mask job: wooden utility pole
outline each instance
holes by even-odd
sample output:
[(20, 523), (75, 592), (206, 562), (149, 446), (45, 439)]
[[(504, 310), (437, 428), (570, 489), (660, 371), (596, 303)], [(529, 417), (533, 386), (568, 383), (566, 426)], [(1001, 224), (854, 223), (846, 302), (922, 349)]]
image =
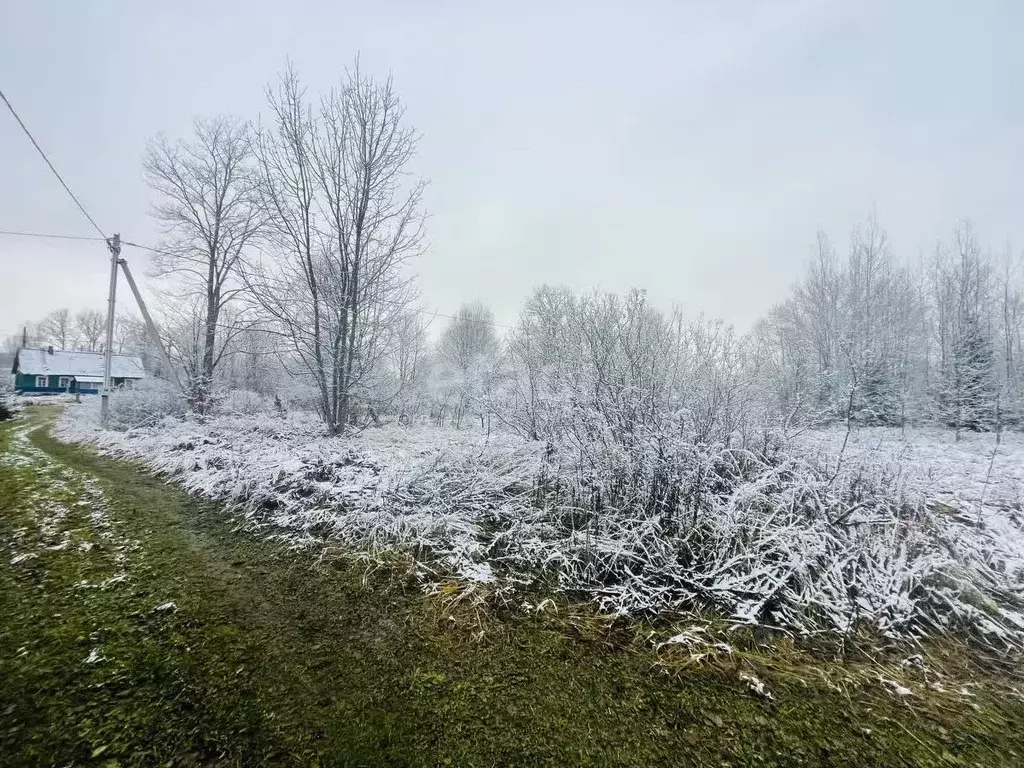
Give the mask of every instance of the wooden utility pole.
[(115, 306), (118, 264), (118, 260), (121, 249), (121, 239), (119, 234), (115, 234), (106, 241), (111, 254), (111, 267), (108, 298), (106, 337), (104, 349), (104, 367), (103, 388), (101, 394), (101, 426), (106, 427), (108, 422), (109, 406), (109, 397), (111, 389), (111, 374), (112, 354), (115, 314)]

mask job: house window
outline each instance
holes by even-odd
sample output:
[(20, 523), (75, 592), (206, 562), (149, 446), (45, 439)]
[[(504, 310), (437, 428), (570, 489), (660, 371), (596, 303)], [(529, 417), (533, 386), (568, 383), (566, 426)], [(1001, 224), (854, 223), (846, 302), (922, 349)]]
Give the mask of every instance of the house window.
[(48, 376), (37, 376), (35, 384), (36, 388), (44, 388), (48, 387)]
[(63, 377), (59, 377), (59, 388), (64, 389), (68, 389), (71, 385), (71, 377), (67, 377), (61, 376)]

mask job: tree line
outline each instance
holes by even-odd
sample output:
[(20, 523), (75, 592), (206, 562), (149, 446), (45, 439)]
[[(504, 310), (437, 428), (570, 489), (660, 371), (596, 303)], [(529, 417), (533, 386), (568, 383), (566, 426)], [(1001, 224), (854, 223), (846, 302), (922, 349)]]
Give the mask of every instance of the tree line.
[(753, 333), (781, 410), (796, 409), (825, 417), (852, 419), (860, 423), (895, 426), (913, 422), (938, 423), (958, 430), (987, 430), (1021, 423), (1024, 386), (1021, 352), (1022, 290), (1020, 262), (1008, 251), (997, 255), (983, 248), (969, 222), (960, 222), (946, 242), (937, 243), (932, 253), (902, 262), (891, 253), (885, 230), (874, 215), (853, 231), (845, 258), (840, 258), (826, 234), (819, 233), (812, 261), (791, 297), (774, 308)]
[[(22, 346), (35, 347), (51, 346), (57, 350), (68, 351), (103, 352), (106, 329), (106, 312), (85, 308), (73, 314), (68, 308), (57, 308), (37, 321), (25, 323), (21, 334), (16, 334), (5, 340), (5, 345), (11, 352)], [(126, 314), (115, 317), (114, 353), (120, 353), (137, 350), (145, 333), (140, 321)]]
[[(870, 425), (941, 424), (957, 430), (984, 430), (1020, 424), (1024, 402), (1021, 339), (1022, 300), (1019, 261), (984, 250), (970, 224), (963, 223), (931, 253), (907, 259), (893, 255), (886, 232), (874, 213), (853, 230), (843, 256), (826, 233), (818, 233), (805, 274), (789, 295), (747, 334), (724, 323), (652, 306), (644, 292), (576, 294), (564, 288), (542, 285), (527, 299), (515, 325), (501, 334), (489, 309), (476, 301), (464, 305), (433, 340), (409, 265), (424, 249), (423, 181), (411, 172), (418, 139), (390, 77), (379, 81), (356, 64), (326, 93), (310, 94), (291, 65), (265, 91), (266, 109), (252, 121), (222, 116), (197, 120), (189, 138), (158, 136), (149, 143), (143, 165), (163, 237), (151, 268), (160, 285), (158, 311), (162, 335), (185, 380), (189, 406), (202, 413), (216, 405), (218, 387), (240, 388), (278, 397), (286, 391), (320, 413), (329, 434), (387, 419), (487, 427), (496, 421), (531, 438), (625, 443), (662, 432), (730, 443), (801, 424), (835, 421)], [(39, 324), (40, 335), (56, 346), (98, 349), (103, 313), (57, 310)], [(119, 348), (148, 344), (137, 321), (118, 318)]]

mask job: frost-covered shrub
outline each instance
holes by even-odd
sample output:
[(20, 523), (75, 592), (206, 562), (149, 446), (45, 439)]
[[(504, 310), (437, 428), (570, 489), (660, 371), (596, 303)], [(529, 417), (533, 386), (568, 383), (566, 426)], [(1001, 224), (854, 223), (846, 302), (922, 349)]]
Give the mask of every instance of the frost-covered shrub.
[(363, 550), (394, 549), (413, 554), (427, 573), (448, 572), (473, 580), (499, 580), (503, 590), (539, 581), (593, 600), (609, 611), (632, 616), (714, 609), (742, 624), (766, 625), (801, 634), (845, 633), (864, 625), (891, 637), (914, 638), (951, 630), (968, 632), (992, 646), (1020, 646), (1024, 631), (1024, 534), (1016, 511), (1024, 470), (1024, 440), (994, 461), (999, 485), (988, 487), (989, 447), (981, 443), (943, 443), (928, 434), (912, 445), (893, 434), (885, 451), (875, 435), (850, 438), (841, 463), (837, 456), (844, 434), (812, 434), (762, 451), (759, 443), (694, 443), (689, 437), (636, 439), (629, 444), (597, 436), (586, 444), (554, 444), (481, 431), (389, 426), (342, 438), (326, 438), (315, 414), (290, 412), (280, 418), (222, 415), (204, 419), (172, 419), (126, 432), (99, 431), (86, 409), (69, 409), (59, 430), (65, 438), (89, 441), (106, 453), (140, 459), (194, 493), (224, 501), (249, 524), (302, 545), (328, 541)]
[(160, 379), (144, 379), (135, 383), (132, 388), (118, 389), (110, 396), (109, 428), (117, 430), (125, 430), (157, 424), (166, 416), (182, 416), (186, 410), (186, 404), (184, 396), (168, 382)]
[(228, 390), (220, 394), (217, 400), (217, 412), (252, 416), (269, 412), (274, 410), (273, 400), (255, 392), (244, 390)]
[(537, 290), (524, 307), (518, 324), (508, 336), (504, 374), (492, 387), (490, 407), (502, 423), (527, 438), (580, 447), (616, 445), (639, 455), (666, 439), (685, 438), (691, 442), (728, 444), (751, 440), (769, 424), (785, 420), (771, 409), (756, 372), (756, 356), (730, 326), (701, 318), (686, 320), (679, 309), (667, 316), (651, 304), (642, 290), (623, 295), (595, 293), (578, 297), (569, 291), (545, 286)]
[(15, 407), (13, 403), (13, 388), (9, 377), (5, 376), (0, 376), (0, 421), (5, 421), (14, 418), (15, 414)]

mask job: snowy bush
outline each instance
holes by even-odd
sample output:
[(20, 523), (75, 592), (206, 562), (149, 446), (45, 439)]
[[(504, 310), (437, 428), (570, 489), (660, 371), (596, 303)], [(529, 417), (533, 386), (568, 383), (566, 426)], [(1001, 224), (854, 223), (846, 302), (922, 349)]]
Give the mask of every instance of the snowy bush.
[(185, 411), (185, 402), (183, 396), (168, 382), (158, 379), (144, 379), (137, 382), (132, 388), (118, 389), (110, 397), (109, 425), (111, 429), (124, 430), (157, 424), (166, 416), (181, 416)]
[[(846, 633), (864, 625), (890, 637), (919, 638), (941, 631), (967, 632), (993, 647), (1020, 646), (1024, 625), (1020, 610), (1024, 593), (1024, 542), (1009, 472), (981, 499), (988, 459), (981, 447), (958, 444), (938, 444), (926, 433), (919, 444), (894, 441), (886, 451), (870, 450), (865, 438), (854, 438), (839, 462), (836, 433), (814, 433), (770, 455), (741, 445), (699, 444), (683, 438), (627, 445), (599, 438), (574, 448), (469, 430), (385, 427), (346, 438), (327, 438), (311, 413), (259, 420), (229, 414), (201, 421), (172, 419), (123, 432), (99, 431), (84, 408), (67, 413), (59, 433), (67, 439), (87, 440), (106, 453), (143, 459), (156, 471), (200, 495), (225, 501), (253, 526), (303, 545), (331, 541), (364, 550), (395, 549), (410, 553), (427, 568), (500, 584), (501, 590), (541, 582), (596, 601), (604, 610), (629, 615), (716, 609), (740, 624), (766, 625), (799, 634)], [(971, 479), (955, 484), (965, 496), (948, 495), (944, 486), (954, 469)], [(1023, 458), (1024, 443), (1006, 449)], [(942, 480), (928, 479), (935, 469), (944, 473)], [(970, 510), (976, 500), (984, 515)]]
[[(846, 634), (865, 627), (888, 637), (917, 639), (947, 630), (969, 634), (992, 649), (1024, 645), (1024, 536), (1020, 514), (1024, 438), (1007, 435), (1001, 447), (971, 434), (920, 432), (907, 441), (897, 429), (809, 429), (845, 398), (846, 424), (893, 422), (864, 414), (891, 404), (888, 390), (859, 369), (850, 372), (856, 386), (829, 380), (809, 403), (801, 371), (782, 371), (777, 351), (736, 335), (723, 323), (660, 313), (641, 292), (576, 296), (565, 290), (542, 288), (527, 304), (499, 359), (490, 340), (475, 352), (474, 333), (448, 333), (448, 371), (460, 372), (434, 399), (433, 427), (405, 417), (402, 426), (349, 430), (343, 437), (327, 438), (322, 418), (308, 406), (320, 401), (301, 384), (283, 395), (286, 407), (275, 408), (251, 392), (226, 392), (214, 416), (178, 418), (180, 407), (143, 407), (146, 418), (127, 419), (127, 432), (98, 432), (80, 409), (69, 412), (60, 432), (69, 439), (89, 441), (108, 454), (137, 458), (196, 494), (224, 501), (252, 526), (302, 545), (331, 541), (359, 550), (395, 549), (413, 555), (424, 574), (454, 574), (510, 593), (521, 587), (548, 586), (593, 600), (606, 611), (632, 616), (715, 610), (739, 625), (771, 626), (793, 634)], [(394, 406), (355, 420), (363, 425), (417, 409)], [(358, 416), (373, 399), (368, 394), (348, 411)]]

